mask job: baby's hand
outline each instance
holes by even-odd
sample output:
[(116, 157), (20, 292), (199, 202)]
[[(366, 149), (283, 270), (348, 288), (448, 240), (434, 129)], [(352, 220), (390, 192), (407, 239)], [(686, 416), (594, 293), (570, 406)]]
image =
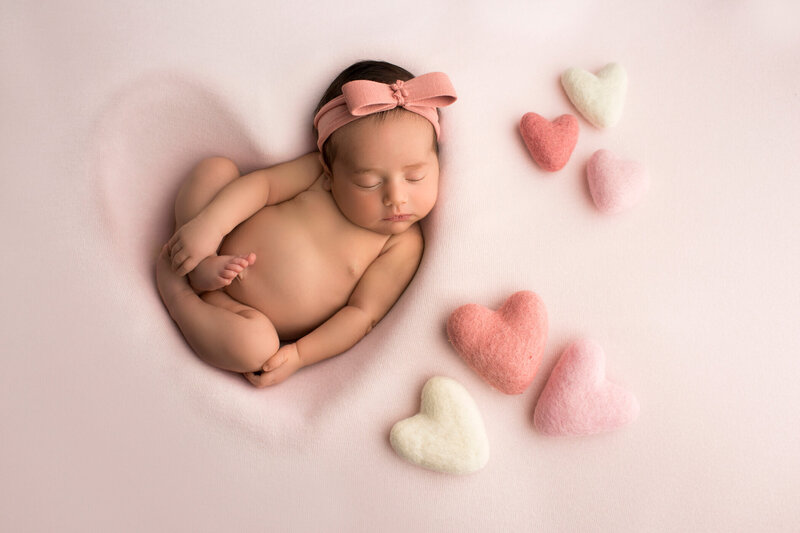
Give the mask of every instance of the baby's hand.
[(271, 357), (266, 361), (262, 367), (262, 373), (249, 372), (243, 374), (250, 383), (259, 388), (277, 384), (282, 382), (302, 367), (296, 343), (292, 343), (282, 347)]
[(172, 266), (178, 275), (182, 276), (192, 271), (203, 259), (216, 253), (224, 235), (208, 220), (198, 215), (179, 228), (167, 243)]

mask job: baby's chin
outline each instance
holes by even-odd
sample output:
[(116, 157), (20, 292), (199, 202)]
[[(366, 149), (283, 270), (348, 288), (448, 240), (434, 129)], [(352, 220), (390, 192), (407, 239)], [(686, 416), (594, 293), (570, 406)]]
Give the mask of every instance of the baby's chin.
[(420, 220), (414, 216), (411, 220), (393, 222), (382, 220), (370, 226), (361, 226), (374, 232), (385, 235), (394, 235), (402, 233), (408, 230), (412, 226)]

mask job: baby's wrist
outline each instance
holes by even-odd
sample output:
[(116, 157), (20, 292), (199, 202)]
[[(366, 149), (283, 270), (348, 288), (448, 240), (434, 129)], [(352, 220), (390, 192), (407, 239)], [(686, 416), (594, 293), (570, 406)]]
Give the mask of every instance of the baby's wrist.
[(229, 230), (227, 231), (216, 217), (206, 209), (204, 209), (195, 217), (203, 226), (206, 230), (210, 232), (221, 241), (229, 232)]
[(299, 341), (294, 343), (294, 349), (297, 356), (298, 366), (300, 368), (302, 368), (306, 366), (306, 362), (303, 357), (299, 346)]

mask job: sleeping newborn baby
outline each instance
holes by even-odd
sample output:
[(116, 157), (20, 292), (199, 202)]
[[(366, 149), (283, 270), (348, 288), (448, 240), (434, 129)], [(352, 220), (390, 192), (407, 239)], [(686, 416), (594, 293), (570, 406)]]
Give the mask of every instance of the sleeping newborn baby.
[(156, 272), (159, 291), (167, 309), (196, 353), (212, 366), (241, 373), (257, 388), (279, 383), (301, 368), (345, 351), (364, 337), (395, 303), (416, 273), (425, 244), (418, 222), (432, 210), (438, 196), (438, 108), (454, 103), (456, 94), (446, 74), (435, 72), (416, 77), (400, 67), (385, 62), (361, 61), (344, 70), (331, 84), (317, 107), (314, 125), (319, 150), (282, 164), (241, 176), (234, 162), (220, 156), (204, 160), (195, 167), (179, 191), (175, 205), (176, 231), (160, 253)]

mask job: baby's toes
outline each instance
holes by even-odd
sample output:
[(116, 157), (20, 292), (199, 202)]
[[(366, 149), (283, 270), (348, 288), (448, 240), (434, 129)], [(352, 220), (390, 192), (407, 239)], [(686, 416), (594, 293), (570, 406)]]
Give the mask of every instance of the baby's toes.
[(232, 279), (244, 270), (244, 268), (238, 265), (228, 265), (223, 272), (223, 275), (228, 279)]
[(255, 253), (250, 252), (252, 253), (250, 253), (246, 255), (237, 256), (237, 259), (241, 261), (242, 265), (246, 267), (254, 263), (256, 259), (256, 257)]
[(233, 271), (237, 274), (241, 272), (245, 269), (247, 265), (242, 265), (238, 263), (229, 263), (231, 264), (226, 265), (225, 269), (229, 271)]
[(234, 261), (241, 265), (245, 267), (249, 266), (255, 262), (256, 258), (256, 254), (252, 252), (248, 254), (244, 254), (234, 257)]

